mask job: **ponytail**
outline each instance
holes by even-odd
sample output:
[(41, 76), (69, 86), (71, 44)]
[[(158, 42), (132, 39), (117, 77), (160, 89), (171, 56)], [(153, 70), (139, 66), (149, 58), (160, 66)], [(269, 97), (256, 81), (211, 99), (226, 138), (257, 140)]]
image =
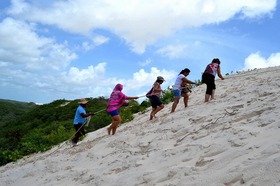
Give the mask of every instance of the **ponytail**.
[(185, 73), (190, 73), (190, 70), (187, 68), (183, 69), (179, 74), (179, 75)]

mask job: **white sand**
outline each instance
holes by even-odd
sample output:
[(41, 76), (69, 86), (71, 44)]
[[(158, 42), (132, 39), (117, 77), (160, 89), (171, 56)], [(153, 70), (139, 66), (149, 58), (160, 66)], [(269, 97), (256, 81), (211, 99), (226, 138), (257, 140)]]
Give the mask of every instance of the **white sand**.
[(220, 80), (216, 81), (217, 86), (216, 99), (208, 103), (203, 103), (205, 88), (205, 84), (194, 89), (190, 96), (189, 107), (185, 109), (181, 100), (175, 112), (170, 115), (171, 103), (158, 113), (158, 118), (149, 122), (149, 112), (136, 116), (134, 120), (119, 127), (115, 136), (108, 136), (105, 128), (91, 133), (77, 146), (72, 149), (68, 143), (44, 153), (39, 153), (14, 163), (0, 167), (0, 185), (22, 186), (27, 185), (37, 186), (46, 185), (72, 186), (76, 185), (119, 186), (129, 186), (133, 185), (144, 186), (162, 185), (221, 186), (235, 186), (239, 185), (262, 186), (280, 185), (280, 101), (279, 97), (280, 87), (280, 67), (260, 69), (228, 76), (224, 81)]

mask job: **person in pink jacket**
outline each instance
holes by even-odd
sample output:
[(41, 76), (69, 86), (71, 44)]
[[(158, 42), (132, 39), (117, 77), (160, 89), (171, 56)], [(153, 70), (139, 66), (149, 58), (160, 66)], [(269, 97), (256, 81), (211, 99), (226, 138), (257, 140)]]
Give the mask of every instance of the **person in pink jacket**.
[(107, 111), (112, 118), (113, 120), (112, 124), (107, 128), (108, 134), (110, 135), (112, 131), (112, 135), (114, 135), (118, 126), (121, 122), (121, 117), (118, 112), (118, 109), (122, 106), (126, 104), (126, 100), (131, 100), (140, 98), (138, 97), (129, 97), (122, 93), (123, 85), (121, 84), (117, 84), (113, 90), (108, 101), (107, 107)]

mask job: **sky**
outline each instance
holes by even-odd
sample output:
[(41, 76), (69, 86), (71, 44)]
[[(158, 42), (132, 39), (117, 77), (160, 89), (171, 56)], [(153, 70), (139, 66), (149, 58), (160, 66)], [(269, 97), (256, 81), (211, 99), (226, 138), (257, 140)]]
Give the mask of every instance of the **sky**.
[(219, 58), (221, 62), (221, 70), (223, 75), (249, 69), (270, 67), (280, 65), (280, 8), (278, 0), (140, 0), (40, 0), (0, 0), (0, 99), (8, 99), (26, 102), (47, 103), (60, 99), (72, 100), (84, 97), (109, 97), (115, 85), (119, 83), (124, 85), (123, 92), (128, 96), (143, 96), (149, 91), (157, 76), (163, 76), (166, 80), (162, 85), (163, 90), (173, 85), (178, 74), (183, 68), (189, 68), (191, 72), (187, 78), (192, 81), (200, 80), (202, 73), (213, 58)]

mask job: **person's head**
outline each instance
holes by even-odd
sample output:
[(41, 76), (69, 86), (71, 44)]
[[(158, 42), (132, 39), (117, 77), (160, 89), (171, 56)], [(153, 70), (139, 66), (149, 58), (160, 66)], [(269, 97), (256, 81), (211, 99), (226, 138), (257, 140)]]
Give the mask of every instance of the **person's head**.
[(160, 83), (160, 84), (164, 82), (165, 81), (163, 77), (162, 76), (158, 76), (156, 82)]
[(220, 64), (221, 63), (219, 59), (220, 58), (214, 58), (212, 61), (212, 63), (215, 63)]
[(114, 91), (122, 91), (123, 87), (123, 85), (121, 84), (117, 84), (114, 89)]
[(83, 98), (82, 97), (78, 103), (84, 107), (87, 105), (88, 101), (85, 99)]
[(190, 71), (188, 68), (186, 68), (182, 70), (179, 74), (179, 75), (182, 74), (186, 76), (189, 75)]

